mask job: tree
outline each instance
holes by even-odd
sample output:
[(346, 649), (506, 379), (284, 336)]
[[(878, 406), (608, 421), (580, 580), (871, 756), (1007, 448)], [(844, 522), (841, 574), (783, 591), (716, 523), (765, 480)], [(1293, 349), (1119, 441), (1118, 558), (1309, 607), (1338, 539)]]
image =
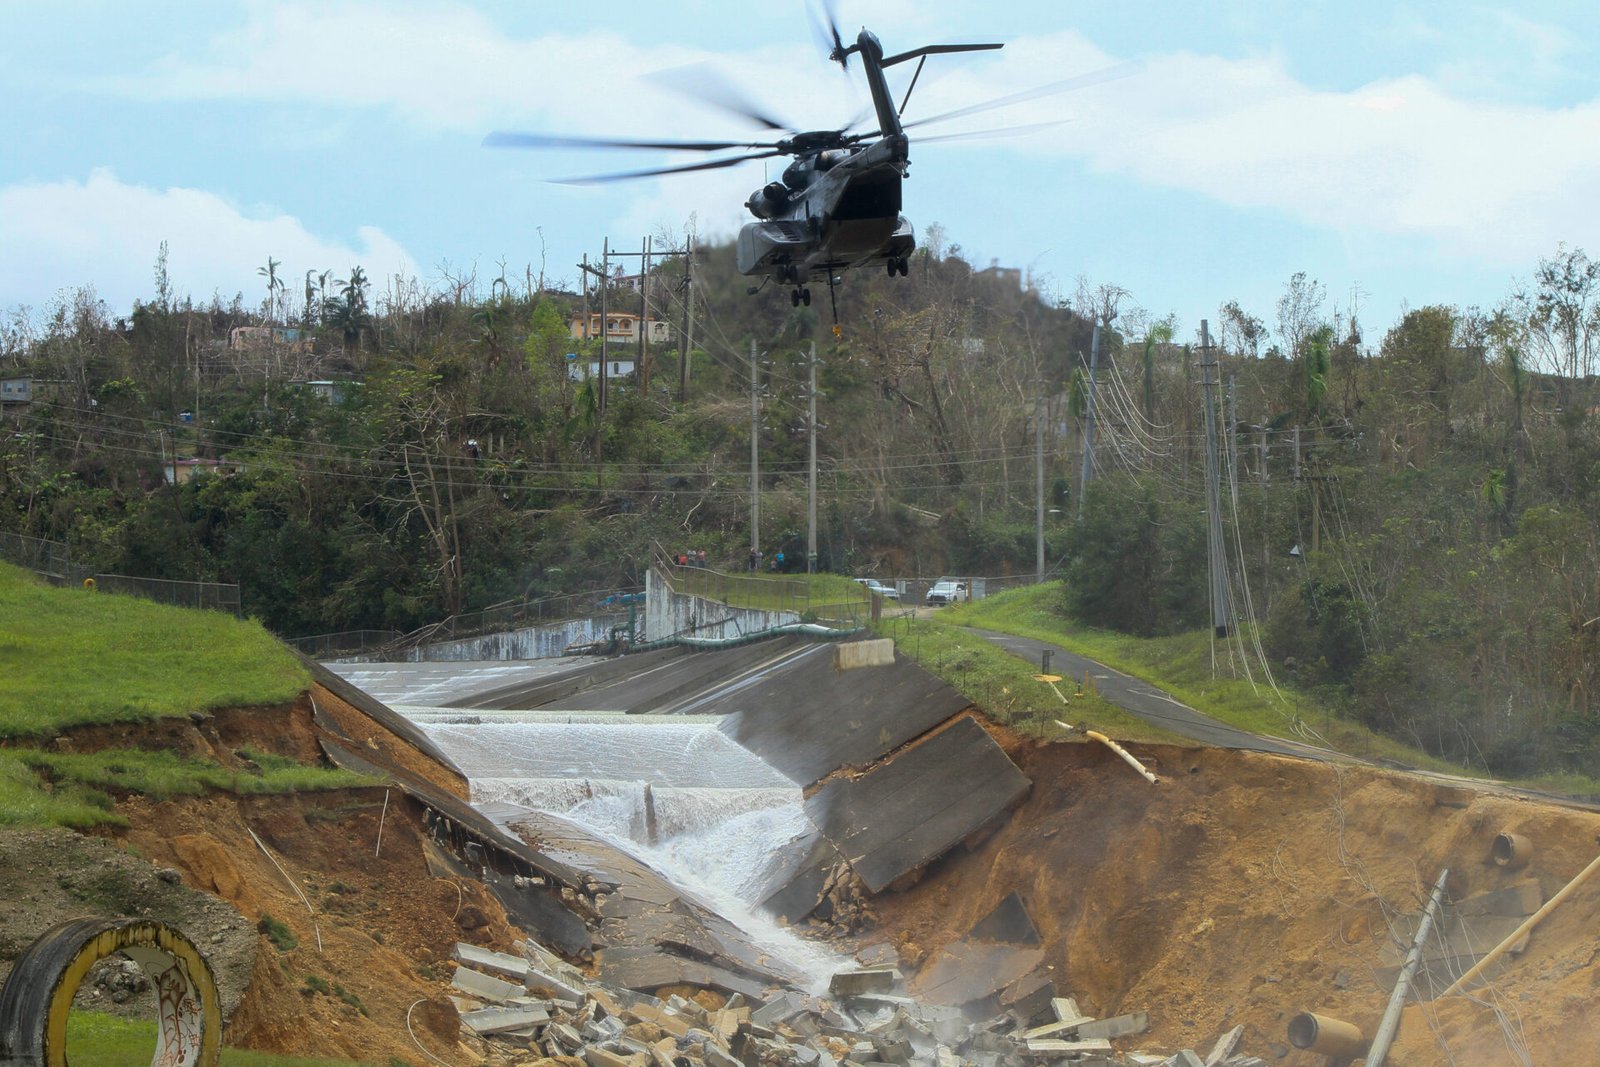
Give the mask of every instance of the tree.
[(339, 282), (339, 295), (337, 299), (330, 298), (324, 302), (324, 322), (339, 331), (346, 356), (352, 356), (358, 348), (363, 333), (371, 329), (372, 321), (368, 308), (367, 293), (369, 283), (361, 266), (354, 266), (347, 281)]

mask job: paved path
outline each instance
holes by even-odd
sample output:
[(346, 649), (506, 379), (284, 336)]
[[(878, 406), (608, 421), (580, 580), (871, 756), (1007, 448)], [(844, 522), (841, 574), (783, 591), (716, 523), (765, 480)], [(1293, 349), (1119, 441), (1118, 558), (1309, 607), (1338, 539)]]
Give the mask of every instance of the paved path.
[(1215, 720), (1180, 702), (1161, 689), (1070, 651), (1059, 645), (1030, 638), (975, 628), (963, 628), (974, 634), (1035, 665), (1040, 664), (1043, 650), (1051, 651), (1051, 672), (1082, 678), (1087, 673), (1093, 676), (1100, 696), (1150, 724), (1186, 738), (1216, 747), (1268, 752), (1324, 760), (1339, 755), (1320, 747), (1254, 734)]

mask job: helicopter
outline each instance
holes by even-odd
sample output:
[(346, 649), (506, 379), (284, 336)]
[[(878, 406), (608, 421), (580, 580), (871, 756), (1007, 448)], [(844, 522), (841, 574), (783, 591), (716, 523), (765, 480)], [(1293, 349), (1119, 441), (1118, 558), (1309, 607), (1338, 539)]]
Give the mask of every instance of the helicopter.
[[(747, 291), (754, 295), (770, 280), (790, 286), (793, 306), (811, 305), (810, 282), (825, 278), (831, 297), (843, 271), (881, 266), (890, 275), (907, 275), (916, 243), (914, 227), (902, 213), (902, 183), (909, 171), (909, 129), (1098, 82), (1119, 73), (1116, 69), (1098, 72), (910, 122), (901, 119), (929, 55), (999, 50), (1000, 43), (939, 44), (887, 55), (878, 37), (864, 27), (848, 46), (828, 11), (829, 58), (848, 73), (850, 56), (860, 57), (877, 126), (866, 132), (849, 132), (855, 121), (839, 129), (796, 131), (720, 91), (711, 102), (788, 136), (772, 141), (663, 141), (596, 139), (503, 132), (491, 133), (484, 143), (492, 147), (661, 149), (712, 152), (746, 149), (746, 153), (699, 162), (569, 179), (572, 184), (592, 184), (723, 168), (762, 158), (793, 157), (780, 176), (751, 193), (744, 205), (755, 219), (741, 227), (736, 246), (736, 265), (741, 275), (764, 280)], [(897, 106), (884, 71), (915, 59), (917, 63), (904, 96)], [(1050, 124), (938, 136), (923, 140), (942, 140), (1037, 130)]]

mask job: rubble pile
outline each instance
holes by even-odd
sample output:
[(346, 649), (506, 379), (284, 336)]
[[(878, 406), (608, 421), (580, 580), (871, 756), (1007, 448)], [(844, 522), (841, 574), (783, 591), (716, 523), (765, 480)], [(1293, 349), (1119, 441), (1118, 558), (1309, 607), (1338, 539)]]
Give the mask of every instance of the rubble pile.
[(1146, 1012), (1098, 1020), (1082, 1013), (1071, 997), (1056, 997), (1049, 982), (1001, 1014), (975, 1023), (962, 1008), (924, 1004), (906, 995), (899, 971), (889, 966), (835, 973), (826, 998), (785, 989), (762, 1001), (744, 994), (697, 993), (695, 1000), (670, 992), (665, 999), (597, 982), (535, 942), (520, 941), (521, 957), (457, 943), (453, 999), (463, 1024), (485, 1041), (488, 1063), (518, 1067), (552, 1059), (594, 1067), (1265, 1067), (1262, 1059), (1237, 1053), (1243, 1027), (1224, 1033), (1205, 1057), (1188, 1048), (1175, 1054), (1115, 1051), (1111, 1041), (1144, 1033), (1150, 1024)]

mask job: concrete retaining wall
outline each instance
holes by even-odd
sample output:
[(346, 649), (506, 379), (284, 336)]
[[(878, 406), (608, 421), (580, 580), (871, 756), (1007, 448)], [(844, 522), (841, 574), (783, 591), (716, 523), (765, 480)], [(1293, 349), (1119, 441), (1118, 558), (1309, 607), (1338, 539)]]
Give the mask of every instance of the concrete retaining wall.
[(766, 632), (776, 627), (801, 622), (798, 612), (733, 608), (718, 602), (676, 592), (651, 569), (646, 575), (645, 640), (658, 641), (676, 637), (725, 640)]
[(560, 656), (569, 645), (580, 645), (608, 639), (613, 627), (627, 627), (628, 618), (625, 612), (530, 627), (421, 646), (408, 650), (402, 658), (403, 662), (443, 662), (539, 659)]

